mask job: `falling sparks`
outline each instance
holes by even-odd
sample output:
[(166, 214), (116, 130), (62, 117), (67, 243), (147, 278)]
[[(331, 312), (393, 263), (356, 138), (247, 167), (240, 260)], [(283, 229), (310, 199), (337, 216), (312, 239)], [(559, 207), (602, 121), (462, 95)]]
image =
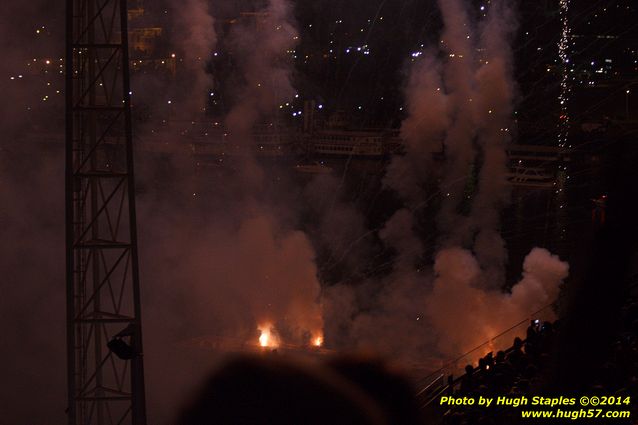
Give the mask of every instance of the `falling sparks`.
[(571, 92), (569, 67), (571, 66), (569, 56), (571, 33), (568, 16), (570, 0), (560, 0), (560, 16), (562, 27), (561, 37), (558, 46), (559, 56), (562, 66), (562, 73), (559, 98), (560, 110), (560, 118), (558, 136), (558, 146), (562, 148), (566, 147), (569, 134), (569, 130), (570, 118), (568, 112), (568, 103)]

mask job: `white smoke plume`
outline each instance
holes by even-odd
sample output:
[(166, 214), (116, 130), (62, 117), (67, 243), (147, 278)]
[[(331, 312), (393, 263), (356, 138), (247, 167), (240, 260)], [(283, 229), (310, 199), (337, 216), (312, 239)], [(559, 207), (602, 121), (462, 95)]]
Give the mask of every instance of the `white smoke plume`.
[[(479, 26), (471, 20), (463, 2), (454, 0), (439, 3), (444, 25), (440, 52), (429, 50), (412, 67), (406, 87), (407, 116), (401, 130), (406, 143), (406, 155), (394, 159), (383, 182), (399, 194), (406, 207), (394, 214), (378, 236), (397, 253), (392, 274), (378, 281), (371, 281), (354, 288), (340, 284), (325, 291), (326, 335), (351, 348), (372, 349), (412, 362), (424, 361), (430, 356), (445, 358), (455, 356), (495, 337), (501, 332), (555, 301), (561, 284), (568, 274), (568, 265), (542, 248), (534, 248), (525, 259), (522, 278), (509, 293), (503, 292), (507, 254), (500, 231), (500, 214), (510, 195), (506, 180), (506, 144), (509, 140), (515, 93), (512, 71), (510, 39), (516, 24), (513, 11), (502, 1), (491, 2), (486, 22)], [(440, 238), (433, 271), (418, 265), (425, 248), (415, 231), (415, 220), (422, 205), (428, 201), (423, 189), (432, 178), (432, 151), (439, 151), (442, 143), (445, 160), (439, 188), (442, 204), (437, 217)], [(466, 200), (472, 167), (479, 169), (478, 182), (474, 195)], [(460, 212), (461, 204), (471, 202), (470, 211)], [(501, 343), (511, 345), (511, 339)]]
[(293, 98), (295, 91), (291, 82), (292, 67), (291, 52), (298, 43), (299, 38), (292, 12), (292, 5), (286, 0), (269, 0), (265, 7), (241, 16), (231, 29), (226, 42), (232, 53), (238, 79), (237, 85), (234, 89), (234, 101), (230, 110), (225, 118), (225, 124), (230, 140), (242, 153), (242, 186), (256, 192), (262, 191), (261, 183), (264, 179), (263, 171), (255, 162), (254, 154), (255, 142), (252, 132), (260, 125), (268, 131), (276, 130), (278, 126), (276, 115), (281, 103)]
[[(542, 248), (534, 248), (524, 260), (522, 279), (508, 293), (495, 289), (483, 289), (478, 284), (486, 277), (476, 258), (470, 251), (459, 248), (451, 248), (438, 251), (433, 269), (419, 269), (403, 270), (380, 282), (368, 282), (361, 286), (339, 285), (326, 289), (324, 295), (324, 314), (326, 318), (326, 337), (340, 348), (381, 353), (409, 365), (427, 369), (429, 361), (452, 359), (498, 336), (502, 332), (540, 311), (544, 320), (551, 320), (555, 318), (548, 306), (557, 299), (561, 283), (568, 275), (569, 265)], [(491, 349), (503, 349), (511, 345), (514, 336), (523, 336), (526, 328), (522, 327), (491, 345)], [(474, 361), (482, 352), (467, 360)]]
[(475, 49), (476, 45), (470, 20), (463, 2), (457, 0), (447, 1), (439, 0), (438, 4), (443, 18), (444, 28), (441, 39), (441, 44), (448, 59), (443, 63), (443, 81), (450, 100), (452, 120), (447, 130), (444, 145), (446, 160), (444, 174), (441, 185), (443, 200), (438, 217), (440, 231), (444, 234), (442, 244), (447, 247), (465, 243), (469, 235), (464, 218), (459, 215), (457, 211), (464, 198), (467, 180), (476, 152), (473, 144), (477, 125), (474, 118), (473, 98), (475, 91), (475, 81), (474, 77), (476, 66)]
[(298, 43), (299, 38), (292, 14), (291, 4), (286, 0), (269, 0), (267, 6), (249, 17), (242, 18), (231, 31), (229, 42), (235, 56), (243, 82), (242, 86), (237, 89), (237, 100), (226, 118), (226, 124), (234, 140), (249, 139), (253, 126), (265, 117), (273, 116), (281, 102), (292, 98), (295, 91), (291, 83), (291, 52)]
[[(483, 289), (476, 285), (484, 272), (471, 252), (458, 248), (451, 248), (440, 251), (437, 255), (434, 268), (436, 276), (431, 293), (427, 298), (426, 305), (427, 314), (438, 337), (438, 351), (448, 356), (454, 356), (465, 351), (470, 347), (475, 347), (495, 337), (501, 332), (556, 300), (559, 290), (559, 286), (568, 274), (568, 265), (544, 249), (534, 248), (524, 260), (522, 278), (513, 288), (511, 294), (495, 290)], [(509, 339), (505, 344), (512, 344)]]
[[(257, 342), (257, 327), (262, 321), (271, 323), (287, 336), (288, 342), (302, 344), (308, 333), (320, 332), (322, 328), (319, 300), (319, 285), (317, 281), (313, 250), (306, 237), (301, 232), (275, 226), (273, 219), (264, 211), (253, 217), (244, 216), (239, 218), (215, 211), (210, 224), (203, 224), (191, 216), (157, 217), (151, 222), (164, 231), (153, 235), (159, 243), (181, 243), (180, 251), (161, 251), (163, 263), (181, 265), (178, 269), (160, 271), (169, 274), (161, 280), (182, 282), (179, 296), (189, 303), (180, 323), (188, 322), (189, 336), (218, 335), (233, 336), (248, 344)], [(183, 219), (190, 219), (191, 225), (182, 224)]]
[(177, 9), (176, 36), (173, 42), (185, 56), (181, 60), (187, 74), (184, 82), (189, 86), (183, 92), (186, 96), (181, 103), (181, 110), (185, 117), (191, 118), (198, 115), (202, 115), (205, 110), (206, 100), (214, 88), (212, 74), (206, 70), (212, 56), (217, 42), (217, 36), (215, 30), (215, 21), (210, 10), (209, 2), (205, 0), (185, 0)]
[[(142, 197), (139, 202), (144, 223), (140, 237), (144, 303), (145, 343), (149, 404), (162, 423), (168, 423), (188, 392), (205, 376), (211, 366), (223, 353), (256, 349), (260, 335), (258, 327), (264, 325), (272, 326), (285, 344), (308, 345), (311, 338), (323, 333), (320, 291), (313, 250), (305, 235), (292, 228), (280, 226), (266, 208), (244, 214), (242, 203), (200, 204), (178, 207), (165, 198), (158, 201)], [(202, 337), (211, 344), (200, 348), (192, 342)]]
[(432, 165), (432, 154), (441, 151), (444, 136), (447, 129), (450, 125), (449, 104), (442, 78), (441, 64), (434, 51), (430, 50), (425, 53), (422, 59), (413, 64), (405, 87), (406, 105), (409, 115), (403, 122), (401, 128), (401, 135), (405, 145), (406, 155), (393, 159), (388, 168), (384, 183), (396, 191), (406, 203), (415, 206), (421, 202), (425, 195), (422, 186), (427, 176), (426, 172)]
[[(232, 141), (245, 148), (230, 161), (234, 161), (223, 178), (196, 189), (189, 171), (170, 183), (179, 194), (166, 193), (144, 199), (144, 219), (154, 229), (162, 229), (151, 237), (165, 243), (155, 244), (151, 252), (164, 258), (163, 264), (175, 264), (185, 260), (189, 265), (186, 279), (183, 267), (162, 271), (164, 276), (179, 273), (172, 277), (194, 287), (183, 290), (183, 302), (190, 302), (191, 306), (179, 323), (190, 322), (190, 336), (205, 332), (234, 334), (247, 341), (257, 342), (257, 327), (263, 320), (270, 323), (291, 342), (301, 344), (322, 329), (318, 282), (313, 250), (306, 236), (297, 230), (270, 195), (263, 180), (264, 172), (251, 153), (254, 148), (253, 128), (265, 119), (274, 116), (281, 101), (292, 97), (291, 68), (288, 51), (297, 43), (298, 38), (289, 1), (273, 0), (258, 12), (239, 17), (225, 40), (217, 38), (214, 29), (215, 20), (206, 0), (189, 0), (180, 11), (177, 24), (185, 35), (180, 42), (185, 54), (185, 67), (192, 76), (193, 85), (190, 96), (196, 99), (208, 93), (212, 79), (206, 65), (218, 41), (229, 45), (243, 84), (236, 88), (235, 100), (226, 119), (226, 126)], [(198, 198), (198, 189), (215, 191), (214, 202)], [(187, 164), (175, 162), (175, 173), (183, 171)], [(170, 245), (183, 247), (178, 253), (167, 249)], [(185, 195), (186, 199), (182, 204), (177, 200)], [(193, 299), (185, 294), (198, 294)]]
[[(493, 287), (503, 286), (500, 278), (507, 258), (504, 243), (498, 232), (501, 212), (509, 193), (506, 178), (506, 160), (505, 145), (508, 140), (514, 99), (514, 86), (511, 62), (512, 51), (508, 41), (515, 27), (514, 14), (503, 2), (491, 3), (486, 22), (479, 29), (472, 23), (462, 1), (440, 1), (444, 27), (441, 42), (445, 60), (438, 60), (432, 52), (428, 52), (423, 60), (412, 68), (406, 94), (409, 114), (401, 129), (408, 144), (408, 155), (392, 163), (386, 183), (406, 199), (406, 187), (423, 185), (429, 176), (422, 170), (432, 164), (430, 150), (440, 143), (439, 135), (443, 134), (443, 149), (446, 160), (440, 189), (442, 204), (438, 217), (441, 247), (473, 246), (482, 267), (489, 270), (488, 280)], [(467, 189), (473, 166), (480, 170), (477, 189), (469, 214), (463, 215), (458, 211), (462, 203), (467, 203), (470, 196)], [(397, 168), (417, 169), (417, 175), (413, 172), (403, 179), (395, 177)], [(410, 163), (421, 163), (421, 167), (409, 167)], [(483, 56), (477, 57), (476, 51), (481, 51)]]
[[(448, 77), (453, 65), (438, 60), (435, 50), (413, 68), (408, 85), (409, 116), (401, 130), (408, 143), (408, 155), (388, 173), (388, 184), (404, 197), (407, 208), (396, 213), (378, 236), (398, 253), (393, 275), (359, 285), (339, 285), (327, 289), (321, 300), (314, 250), (306, 237), (271, 203), (263, 202), (254, 186), (245, 187), (230, 178), (222, 179), (213, 203), (203, 205), (191, 187), (191, 173), (183, 163), (174, 164), (170, 192), (165, 189), (140, 193), (138, 201), (146, 371), (149, 409), (153, 423), (171, 423), (171, 415), (195, 380), (202, 378), (212, 360), (210, 351), (191, 352), (177, 343), (202, 335), (219, 335), (240, 343), (257, 341), (260, 322), (269, 321), (290, 341), (303, 343), (310, 333), (321, 331), (323, 309), (327, 342), (338, 348), (368, 348), (421, 362), (429, 353), (458, 354), (475, 340), (487, 338), (555, 299), (559, 281), (566, 276), (568, 266), (543, 250), (533, 250), (525, 261), (523, 280), (509, 294), (475, 288), (489, 263), (479, 253), (493, 251), (495, 244), (473, 245), (478, 259), (456, 246), (437, 255), (435, 272), (414, 265), (422, 254), (423, 242), (415, 235), (412, 208), (422, 202), (423, 167), (429, 160), (429, 153), (445, 139), (448, 152), (467, 145), (465, 126), (459, 129), (459, 141), (445, 130), (462, 123), (459, 103), (472, 87), (485, 87), (484, 95), (504, 96), (494, 101), (475, 94), (475, 102), (492, 106), (500, 118), (484, 124), (478, 116), (467, 114), (478, 135), (480, 150), (494, 149), (492, 164), (500, 164), (500, 141), (495, 141), (499, 129), (507, 124), (510, 95), (501, 85), (511, 82), (504, 27), (482, 29), (482, 45), (493, 46), (486, 53), (491, 66), (481, 66), (465, 84), (460, 77)], [(10, 318), (3, 329), (3, 363), (15, 366), (7, 370), (6, 385), (2, 387), (3, 415), (13, 424), (64, 422), (64, 370), (50, 365), (64, 365), (63, 186), (61, 144), (51, 153), (12, 137), (16, 144), (30, 150), (20, 163), (12, 153), (14, 146), (2, 145), (0, 171), (0, 221), (5, 229), (0, 266), (3, 275), (0, 308)], [(288, 1), (272, 0), (264, 11), (270, 15), (255, 29), (238, 34), (235, 52), (240, 59), (246, 83), (226, 124), (236, 133), (250, 135), (251, 127), (294, 93), (286, 51), (294, 49), (296, 32)], [(179, 39), (173, 40), (182, 50), (190, 77), (183, 80), (184, 115), (201, 113), (213, 81), (205, 66), (218, 41), (214, 29), (215, 22), (206, 0), (188, 0), (179, 4)], [(53, 15), (62, 22), (62, 9), (41, 1), (31, 2), (5, 2), (10, 11), (0, 28), (5, 54), (1, 68), (4, 76), (15, 75), (29, 59), (19, 46), (31, 45), (33, 37), (16, 37), (12, 29), (25, 26), (10, 16), (32, 16), (31, 22), (45, 22)], [(5, 135), (23, 134), (28, 122), (58, 126), (49, 110), (25, 112), (42, 94), (25, 78), (24, 87), (4, 77), (0, 85), (8, 100), (3, 103), (0, 124)], [(368, 253), (359, 245), (347, 244), (349, 233), (360, 236), (363, 219), (339, 203), (323, 223), (341, 253), (358, 249), (357, 260)], [(495, 212), (502, 199), (499, 174), (481, 179), (489, 183), (475, 202)], [(448, 51), (463, 52), (467, 27), (457, 23), (444, 37)], [(454, 171), (465, 178), (468, 152), (460, 151)], [(479, 229), (495, 229), (496, 213), (477, 220)], [(61, 43), (44, 51), (62, 51)], [(507, 23), (508, 19), (494, 15), (493, 20)], [(459, 325), (472, 324), (463, 334)], [(143, 91), (134, 86), (135, 99)]]
[[(238, 191), (243, 200), (239, 215), (241, 219), (234, 244), (227, 248), (230, 253), (235, 252), (239, 258), (248, 259), (256, 263), (245, 269), (253, 281), (261, 281), (260, 289), (247, 285), (245, 304), (258, 321), (267, 321), (279, 325), (279, 332), (289, 333), (289, 342), (302, 343), (305, 336), (322, 331), (319, 297), (320, 286), (317, 280), (314, 254), (310, 243), (304, 234), (285, 225), (276, 202), (262, 194), (264, 173), (252, 154), (255, 144), (253, 133), (256, 126), (276, 116), (280, 103), (293, 97), (295, 91), (291, 83), (292, 66), (290, 52), (298, 42), (299, 37), (292, 14), (292, 4), (285, 0), (270, 0), (266, 7), (248, 16), (242, 16), (229, 33), (229, 41), (243, 84), (237, 90), (234, 103), (225, 120), (231, 140), (245, 149), (241, 159)], [(242, 274), (242, 267), (238, 264), (228, 271), (228, 279), (237, 279), (231, 272)]]
[(429, 290), (430, 273), (415, 267), (416, 258), (421, 254), (422, 242), (413, 235), (413, 224), (412, 215), (406, 210), (400, 210), (389, 220), (380, 232), (380, 236), (385, 243), (397, 251), (397, 259), (394, 265), (394, 271), (390, 276), (378, 280), (370, 279), (359, 285), (341, 284), (324, 289), (324, 316), (326, 320), (326, 340), (340, 349), (380, 353), (405, 364), (416, 364), (424, 362), (427, 357), (433, 353), (434, 343), (432, 331), (424, 319), (424, 309)]
[(474, 104), (476, 108), (476, 121), (478, 125), (478, 139), (482, 162), (479, 177), (478, 190), (473, 201), (470, 219), (478, 233), (474, 242), (474, 251), (486, 277), (484, 284), (492, 288), (501, 288), (504, 282), (504, 269), (507, 259), (505, 244), (499, 233), (500, 212), (509, 199), (509, 188), (506, 181), (507, 161), (505, 147), (510, 140), (515, 90), (511, 60), (513, 51), (508, 41), (516, 28), (516, 22), (511, 9), (502, 2), (493, 2), (486, 21), (481, 28), (480, 43), (485, 53), (480, 67), (475, 74), (477, 92)]
[[(193, 88), (188, 95), (197, 100), (207, 94), (212, 81), (205, 65), (217, 42), (229, 47), (239, 80), (225, 125), (231, 143), (239, 148), (216, 176), (204, 173), (206, 181), (194, 177), (187, 160), (172, 163), (170, 190), (142, 195), (140, 201), (140, 218), (145, 224), (140, 230), (141, 264), (144, 282), (155, 282), (145, 290), (146, 352), (156, 354), (146, 356), (149, 373), (149, 404), (169, 421), (190, 388), (205, 376), (211, 363), (219, 354), (237, 350), (256, 349), (262, 329), (273, 330), (273, 338), (284, 344), (307, 345), (324, 333), (315, 253), (306, 235), (299, 231), (288, 204), (278, 205), (272, 193), (286, 193), (285, 182), (279, 182), (276, 189), (271, 188), (267, 175), (254, 156), (254, 128), (276, 115), (280, 101), (293, 98), (292, 71), (288, 51), (298, 42), (289, 2), (271, 0), (266, 7), (254, 14), (239, 17), (225, 39), (212, 33), (214, 21), (205, 1), (191, 0), (180, 16), (187, 28), (183, 45), (193, 78)], [(190, 345), (201, 337), (212, 343), (217, 353), (206, 352)], [(157, 373), (166, 368), (182, 371), (179, 375)]]

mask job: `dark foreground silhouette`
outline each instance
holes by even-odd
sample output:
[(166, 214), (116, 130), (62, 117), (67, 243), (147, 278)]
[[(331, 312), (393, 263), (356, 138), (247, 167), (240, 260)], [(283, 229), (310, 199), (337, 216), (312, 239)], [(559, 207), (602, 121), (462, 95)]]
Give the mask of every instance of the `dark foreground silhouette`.
[(275, 355), (268, 356), (242, 355), (229, 360), (207, 380), (194, 399), (185, 408), (177, 422), (181, 425), (236, 424), (318, 424), (356, 424), (385, 425), (420, 424), (419, 411), (413, 395), (414, 391), (404, 378), (388, 369), (380, 362), (349, 358), (334, 359), (325, 364), (309, 364), (282, 358)]

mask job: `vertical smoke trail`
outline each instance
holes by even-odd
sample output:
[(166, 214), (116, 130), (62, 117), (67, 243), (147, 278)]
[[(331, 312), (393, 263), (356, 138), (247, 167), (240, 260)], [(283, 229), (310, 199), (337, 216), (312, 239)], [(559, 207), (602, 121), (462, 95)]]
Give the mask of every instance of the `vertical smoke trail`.
[[(204, 375), (211, 359), (224, 352), (255, 347), (259, 342), (259, 328), (273, 328), (273, 338), (292, 344), (307, 344), (323, 334), (323, 322), (314, 250), (306, 235), (296, 230), (292, 221), (280, 218), (291, 214), (268, 197), (267, 185), (259, 178), (265, 174), (251, 155), (228, 155), (223, 177), (217, 179), (207, 172), (197, 175), (197, 183), (214, 194), (202, 197), (189, 188), (195, 175), (186, 163), (179, 163), (178, 171), (165, 177), (175, 188), (140, 202), (140, 215), (145, 223), (140, 235), (147, 248), (141, 252), (145, 259), (144, 281), (153, 282), (145, 293), (147, 326), (148, 366), (149, 370), (162, 371), (171, 365), (179, 374), (150, 373), (149, 399), (159, 411), (167, 413), (165, 423), (169, 423), (168, 409), (173, 409), (182, 395)], [(291, 70), (286, 51), (294, 46), (296, 36), (288, 2), (274, 0), (256, 15), (257, 19), (250, 24), (241, 18), (224, 41), (237, 65), (240, 83), (235, 104), (226, 122), (232, 141), (242, 144), (242, 154), (251, 151), (253, 126), (278, 110), (279, 99), (292, 97)], [(213, 85), (206, 67), (217, 40), (208, 8), (209, 0), (190, 0), (180, 10), (178, 30), (186, 75), (179, 88), (184, 100), (191, 99), (182, 117), (191, 121), (194, 114), (201, 114), (204, 99)], [(218, 353), (182, 348), (181, 343), (204, 336), (216, 343)], [(192, 193), (185, 202), (175, 202), (174, 193)], [(276, 191), (286, 191), (279, 183)]]
[(442, 242), (443, 246), (451, 246), (467, 243), (468, 235), (465, 220), (457, 211), (463, 199), (467, 178), (474, 160), (475, 152), (473, 144), (476, 128), (473, 105), (475, 64), (475, 42), (467, 11), (460, 0), (439, 0), (438, 4), (442, 14), (444, 29), (442, 36), (442, 46), (448, 57), (443, 70), (444, 80), (452, 106), (453, 121), (448, 129), (444, 145), (446, 158), (445, 173), (441, 186), (441, 190), (444, 197), (438, 219), (440, 229), (445, 236)]
[(300, 39), (291, 14), (291, 4), (286, 0), (270, 0), (265, 8), (256, 13), (253, 23), (240, 23), (232, 30), (230, 43), (233, 48), (243, 82), (243, 86), (238, 89), (237, 100), (226, 118), (226, 124), (234, 139), (241, 142), (249, 140), (253, 126), (266, 116), (272, 116), (277, 111), (277, 107), (282, 101), (292, 98), (295, 92), (290, 80), (292, 69), (289, 52), (293, 50)]
[(235, 101), (226, 117), (225, 122), (230, 139), (239, 149), (239, 174), (234, 176), (237, 192), (242, 199), (236, 215), (239, 229), (233, 241), (227, 245), (227, 251), (234, 254), (221, 263), (231, 265), (227, 273), (233, 280), (241, 283), (235, 290), (242, 303), (260, 326), (273, 327), (273, 333), (286, 342), (307, 343), (310, 336), (322, 338), (323, 322), (319, 300), (320, 290), (312, 247), (306, 235), (291, 229), (279, 213), (281, 206), (264, 195), (264, 172), (254, 156), (255, 141), (252, 136), (256, 125), (274, 122), (281, 103), (294, 97), (295, 92), (291, 80), (292, 70), (291, 53), (300, 39), (292, 14), (292, 4), (287, 0), (269, 0), (266, 6), (254, 13), (242, 16), (230, 31), (228, 42), (236, 65), (240, 82), (235, 93)]
[[(483, 279), (481, 269), (475, 257), (468, 251), (458, 248), (442, 249), (437, 255), (434, 268), (436, 276), (432, 291), (426, 300), (426, 314), (434, 331), (439, 337), (437, 345), (439, 352), (447, 356), (456, 356), (471, 348), (485, 342), (556, 300), (562, 282), (568, 275), (569, 265), (544, 249), (534, 248), (524, 259), (522, 279), (513, 287), (511, 294), (493, 290), (486, 290), (477, 286), (477, 280)], [(543, 320), (551, 320), (555, 318), (550, 310), (544, 313)], [(501, 349), (511, 343), (511, 339), (501, 341), (505, 346), (496, 346), (495, 349)]]
[(187, 96), (184, 101), (185, 107), (181, 110), (188, 118), (192, 118), (193, 114), (205, 112), (205, 106), (210, 92), (213, 88), (213, 82), (212, 75), (207, 72), (206, 68), (211, 57), (217, 41), (214, 25), (214, 18), (210, 12), (208, 2), (204, 0), (187, 0), (177, 9), (179, 13), (177, 24), (179, 36), (174, 41), (184, 55), (183, 64), (187, 73), (188, 83)]
[(235, 93), (236, 100), (226, 117), (225, 122), (231, 141), (240, 147), (243, 153), (242, 177), (245, 188), (252, 187), (256, 191), (263, 180), (262, 170), (255, 164), (252, 152), (254, 145), (252, 134), (255, 125), (262, 124), (266, 118), (274, 118), (280, 104), (294, 96), (295, 91), (291, 83), (292, 66), (290, 53), (298, 43), (299, 37), (292, 15), (291, 4), (286, 0), (269, 0), (268, 4), (250, 17), (244, 17), (233, 27), (229, 36), (229, 41), (238, 69), (241, 82)]
[(476, 95), (474, 100), (475, 116), (478, 127), (478, 142), (481, 152), (482, 162), (479, 177), (478, 191), (473, 201), (470, 217), (470, 221), (478, 232), (474, 242), (474, 252), (484, 272), (484, 284), (489, 287), (498, 288), (503, 287), (507, 254), (504, 241), (499, 233), (500, 213), (509, 196), (509, 187), (506, 180), (507, 162), (505, 146), (509, 138), (513, 112), (514, 90), (511, 59), (512, 51), (508, 41), (516, 25), (511, 9), (501, 1), (491, 3), (487, 20), (481, 29), (480, 44), (485, 53), (482, 64), (475, 74), (476, 88)]
[[(499, 234), (500, 214), (509, 194), (506, 179), (506, 144), (509, 138), (515, 89), (512, 72), (512, 51), (509, 42), (515, 23), (512, 10), (499, 0), (492, 1), (487, 21), (477, 28), (460, 0), (439, 0), (444, 26), (441, 48), (445, 55), (441, 61), (431, 51), (412, 67), (405, 92), (409, 115), (400, 129), (406, 142), (406, 156), (394, 158), (388, 170), (384, 183), (400, 195), (406, 207), (389, 219), (378, 235), (381, 241), (397, 253), (391, 276), (353, 288), (347, 285), (337, 285), (325, 290), (327, 333), (345, 347), (373, 349), (403, 360), (421, 361), (429, 355), (454, 356), (487, 340), (555, 300), (561, 283), (568, 273), (568, 265), (545, 250), (534, 248), (525, 259), (523, 276), (509, 294), (501, 291), (507, 256), (503, 239)], [(444, 174), (440, 189), (444, 198), (438, 221), (441, 243), (434, 262), (433, 273), (419, 265), (418, 258), (423, 251), (422, 242), (414, 230), (414, 212), (422, 201), (432, 155), (442, 137), (445, 151)], [(472, 165), (479, 169), (478, 184), (469, 211), (460, 212)], [(482, 52), (480, 62), (476, 52)]]
[[(443, 246), (470, 246), (474, 240), (474, 250), (486, 272), (486, 281), (496, 285), (501, 284), (506, 258), (504, 243), (498, 232), (500, 212), (507, 198), (505, 141), (510, 128), (514, 90), (511, 68), (511, 49), (507, 40), (515, 26), (512, 11), (499, 1), (491, 4), (487, 22), (477, 32), (469, 20), (467, 11), (460, 1), (440, 1), (440, 6), (445, 27), (441, 42), (448, 57), (444, 66), (440, 68), (446, 92), (446, 111), (440, 111), (437, 104), (434, 109), (440, 121), (447, 124), (444, 146), (447, 160), (441, 189), (443, 201), (438, 217)], [(478, 188), (469, 216), (460, 215), (458, 210), (465, 197), (468, 175), (473, 165), (480, 165)], [(435, 121), (416, 109), (406, 121), (403, 128), (412, 128), (411, 123), (423, 119), (429, 122)], [(413, 72), (423, 76), (420, 80), (412, 75), (411, 80), (426, 82), (421, 86), (428, 90), (434, 78), (417, 68)], [(475, 53), (478, 47), (485, 54), (479, 65)], [(429, 74), (437, 68), (427, 64), (430, 68)], [(424, 133), (426, 137), (431, 138), (431, 134)]]
[(442, 139), (450, 123), (448, 95), (446, 95), (442, 78), (442, 65), (436, 57), (436, 51), (428, 51), (411, 67), (407, 84), (404, 90), (406, 99), (406, 108), (409, 116), (403, 121), (401, 128), (401, 136), (405, 143), (406, 155), (395, 157), (388, 167), (384, 184), (396, 191), (409, 206), (414, 207), (423, 200), (424, 194), (421, 188), (428, 176), (432, 165), (432, 154), (441, 150)]

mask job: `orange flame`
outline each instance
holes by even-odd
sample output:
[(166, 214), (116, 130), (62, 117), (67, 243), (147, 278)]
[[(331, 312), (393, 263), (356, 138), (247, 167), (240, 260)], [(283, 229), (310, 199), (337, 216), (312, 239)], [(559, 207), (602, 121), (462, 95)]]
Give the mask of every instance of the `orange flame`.
[(322, 346), (324, 341), (323, 336), (322, 334), (315, 336), (312, 340), (312, 345), (316, 347), (320, 347)]
[(259, 337), (259, 346), (267, 348), (277, 348), (279, 345), (279, 341), (275, 333), (271, 324), (265, 324), (257, 326), (261, 333)]

